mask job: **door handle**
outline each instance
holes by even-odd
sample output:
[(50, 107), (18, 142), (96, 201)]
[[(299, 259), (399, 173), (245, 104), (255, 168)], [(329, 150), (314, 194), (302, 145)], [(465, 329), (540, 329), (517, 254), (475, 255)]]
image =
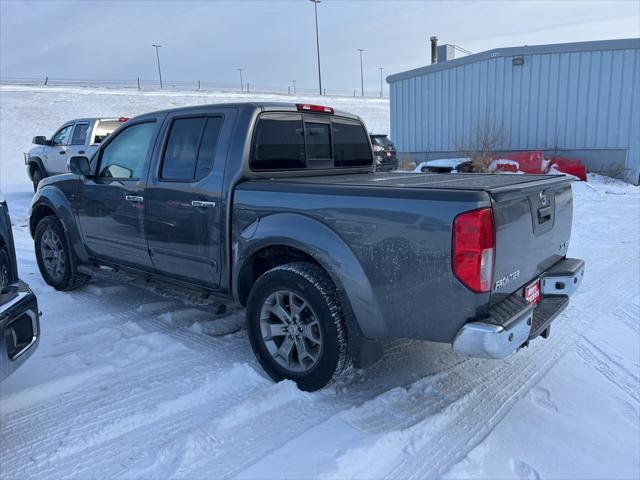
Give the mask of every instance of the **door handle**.
[(143, 202), (143, 197), (139, 196), (129, 195), (125, 195), (125, 200), (133, 202)]
[(61, 155), (64, 155), (66, 152), (63, 150), (59, 151), (60, 156)]
[(83, 154), (86, 152), (83, 150), (79, 150), (78, 152), (79, 154)]
[(546, 206), (548, 207), (543, 207), (538, 209), (538, 223), (540, 224), (545, 223), (551, 219), (553, 211), (552, 206)]
[(216, 206), (216, 202), (206, 201), (192, 200), (191, 205), (195, 207), (206, 208), (213, 208)]

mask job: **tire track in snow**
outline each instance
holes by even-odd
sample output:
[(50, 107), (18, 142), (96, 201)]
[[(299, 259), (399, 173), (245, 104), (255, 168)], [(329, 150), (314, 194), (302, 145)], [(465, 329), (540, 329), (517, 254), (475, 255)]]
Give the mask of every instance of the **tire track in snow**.
[[(380, 459), (388, 467), (394, 463), (388, 460), (390, 436), (395, 437), (407, 450), (397, 451), (398, 463), (388, 471), (388, 478), (431, 478), (441, 476), (487, 435), (517, 400), (527, 393), (539, 380), (579, 339), (592, 319), (583, 310), (593, 311), (594, 305), (587, 305), (581, 308), (570, 309), (563, 313), (554, 330), (555, 334), (545, 341), (539, 340), (506, 361), (496, 369), (497, 376), (487, 374), (484, 382), (480, 383), (471, 378), (462, 378), (463, 383), (475, 383), (473, 388), (463, 385), (447, 384), (455, 372), (447, 373), (441, 377), (440, 394), (447, 395), (448, 402), (437, 402), (427, 395), (423, 397), (424, 403), (417, 405), (403, 399), (395, 404), (396, 412), (388, 405), (381, 408), (378, 415), (369, 415), (365, 412), (362, 416), (367, 419), (364, 425), (358, 425), (368, 431), (382, 431)], [(360, 472), (345, 465), (361, 462), (365, 477), (374, 475), (379, 477), (386, 467), (374, 468), (369, 464), (372, 458), (366, 451), (348, 452), (337, 462), (347, 470), (340, 468), (335, 472), (335, 476), (358, 476)], [(628, 277), (620, 276), (611, 286), (623, 297), (634, 294), (635, 285)], [(616, 305), (617, 297), (596, 299), (597, 310), (606, 312)], [(430, 415), (418, 414), (418, 423), (408, 426), (408, 416), (424, 407)], [(460, 421), (451, 423), (442, 420), (442, 415), (453, 410)], [(439, 416), (443, 424), (441, 429), (430, 427)], [(625, 263), (622, 259), (614, 265), (605, 265), (603, 269), (621, 267)], [(347, 413), (347, 418), (354, 419), (359, 415), (354, 411)], [(478, 366), (474, 364), (472, 372), (462, 367), (463, 372), (472, 373), (477, 372)], [(430, 433), (428, 438), (423, 437), (421, 428)], [(592, 269), (594, 278), (598, 278), (596, 269)], [(372, 404), (365, 404), (363, 410), (370, 408)], [(393, 418), (401, 418), (400, 422), (394, 422)], [(458, 411), (453, 406), (460, 402)], [(455, 397), (466, 391), (466, 395)]]
[[(154, 367), (144, 369), (141, 373), (141, 385), (134, 379), (121, 386), (126, 393), (118, 401), (94, 395), (83, 395), (81, 390), (56, 403), (62, 404), (59, 413), (50, 408), (39, 412), (43, 417), (22, 426), (3, 425), (3, 436), (9, 448), (3, 448), (2, 455), (7, 460), (2, 462), (6, 471), (15, 470), (15, 476), (22, 476), (22, 472), (46, 477), (48, 471), (54, 479), (62, 463), (69, 461), (69, 471), (77, 471), (77, 457), (90, 448), (92, 461), (97, 461), (103, 444), (113, 444), (113, 440), (121, 436), (128, 441), (132, 431), (142, 430), (142, 436), (146, 436), (158, 422), (174, 415), (184, 415), (186, 411), (201, 406), (203, 401), (212, 399), (219, 390), (216, 381), (211, 380), (227, 373), (224, 369), (218, 371), (218, 375), (213, 375), (211, 369), (197, 368), (197, 364), (202, 364), (202, 356), (196, 356), (191, 363), (182, 362), (169, 368), (161, 363), (154, 363)], [(236, 394), (231, 389), (226, 392), (231, 403), (238, 403), (254, 385), (247, 381), (251, 372), (264, 383), (268, 382), (247, 366), (247, 372), (233, 378), (241, 394)], [(27, 465), (14, 464), (12, 460), (22, 462), (27, 451), (52, 452), (52, 455), (42, 456)], [(25, 445), (26, 451), (18, 446), (26, 444), (18, 439), (30, 430), (30, 425), (37, 425), (38, 439), (30, 438), (30, 445)], [(63, 429), (59, 429), (59, 420), (68, 410), (77, 412), (76, 417)], [(88, 382), (87, 391), (102, 393), (108, 384), (103, 381), (92, 384)], [(186, 370), (190, 375), (180, 382), (164, 383), (167, 374), (176, 379)], [(164, 424), (153, 438), (164, 440), (163, 431), (174, 431)], [(149, 442), (142, 437), (140, 447), (145, 449)], [(105, 460), (111, 461), (108, 447), (105, 452)], [(149, 395), (153, 397), (155, 404), (148, 404)], [(193, 415), (193, 421), (198, 422), (198, 415)]]
[(607, 354), (590, 340), (584, 336), (577, 341), (575, 347), (578, 354), (583, 358), (585, 362), (592, 366), (613, 383), (638, 402), (640, 402), (640, 378), (616, 360)]
[[(580, 295), (585, 303), (578, 303), (577, 307), (564, 312), (555, 324), (554, 334), (540, 345), (537, 351), (532, 346), (506, 361), (506, 371), (499, 377), (482, 385), (478, 391), (473, 392), (476, 396), (471, 408), (462, 410), (458, 416), (463, 422), (454, 422), (447, 428), (436, 432), (427, 439), (415, 439), (409, 434), (411, 445), (420, 440), (426, 440), (420, 449), (413, 448), (411, 454), (404, 456), (398, 465), (390, 471), (386, 478), (432, 478), (441, 476), (455, 463), (460, 460), (487, 435), (518, 399), (527, 393), (566, 352), (566, 347), (577, 349), (582, 338), (582, 333), (594, 319), (587, 312), (593, 314), (594, 307), (601, 312), (609, 312), (618, 305), (618, 296), (606, 296), (598, 297), (592, 302), (584, 295)], [(635, 295), (636, 283), (632, 277), (635, 271), (627, 269), (628, 264), (623, 257), (612, 264), (596, 264), (591, 270), (592, 279), (601, 278), (610, 269), (617, 271), (628, 271), (629, 275), (619, 275), (611, 286), (623, 299)], [(490, 396), (479, 395), (482, 391), (487, 391)], [(419, 428), (415, 436), (420, 437)], [(503, 378), (510, 378), (506, 383)], [(492, 384), (491, 388), (487, 390), (487, 386)]]

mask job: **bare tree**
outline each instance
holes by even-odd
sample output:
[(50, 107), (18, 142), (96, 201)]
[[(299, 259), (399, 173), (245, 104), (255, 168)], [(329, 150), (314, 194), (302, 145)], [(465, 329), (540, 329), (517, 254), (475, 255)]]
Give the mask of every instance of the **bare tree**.
[(469, 136), (469, 141), (465, 137), (458, 145), (457, 149), (463, 153), (472, 160), (473, 171), (478, 172), (488, 172), (492, 161), (498, 153), (504, 150), (504, 146), (508, 136), (508, 132), (505, 126), (504, 118), (499, 122), (495, 122), (491, 109), (487, 106), (484, 111), (483, 118), (479, 120), (475, 123)]

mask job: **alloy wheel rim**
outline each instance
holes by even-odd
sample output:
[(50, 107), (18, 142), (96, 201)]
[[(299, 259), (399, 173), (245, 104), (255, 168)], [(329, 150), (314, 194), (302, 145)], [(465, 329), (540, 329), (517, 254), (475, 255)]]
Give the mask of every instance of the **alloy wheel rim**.
[(56, 281), (61, 280), (64, 275), (64, 271), (66, 263), (63, 246), (60, 238), (58, 234), (51, 230), (47, 230), (42, 234), (40, 250), (43, 263), (48, 274)]
[(279, 290), (270, 294), (263, 303), (260, 315), (260, 328), (263, 342), (272, 358), (282, 367), (292, 372), (301, 373), (311, 370), (318, 362), (322, 352), (323, 340), (318, 317), (305, 299), (297, 293), (287, 290)]

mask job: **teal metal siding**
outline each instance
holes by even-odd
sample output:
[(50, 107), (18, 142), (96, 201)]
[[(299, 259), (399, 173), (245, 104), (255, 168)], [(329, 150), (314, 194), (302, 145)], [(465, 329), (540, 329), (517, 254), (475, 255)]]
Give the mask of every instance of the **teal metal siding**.
[[(590, 158), (601, 151), (600, 158), (591, 161), (606, 170), (608, 158), (624, 164), (626, 178), (636, 184), (640, 176), (640, 39), (619, 40), (498, 49), (390, 76), (391, 136), (401, 153), (459, 153), (464, 145), (470, 145), (473, 133), (488, 120), (493, 130), (504, 124), (505, 134), (504, 150), (520, 150), (541, 149), (549, 151), (574, 152), (589, 151)], [(524, 65), (513, 65), (514, 56), (523, 56)]]

